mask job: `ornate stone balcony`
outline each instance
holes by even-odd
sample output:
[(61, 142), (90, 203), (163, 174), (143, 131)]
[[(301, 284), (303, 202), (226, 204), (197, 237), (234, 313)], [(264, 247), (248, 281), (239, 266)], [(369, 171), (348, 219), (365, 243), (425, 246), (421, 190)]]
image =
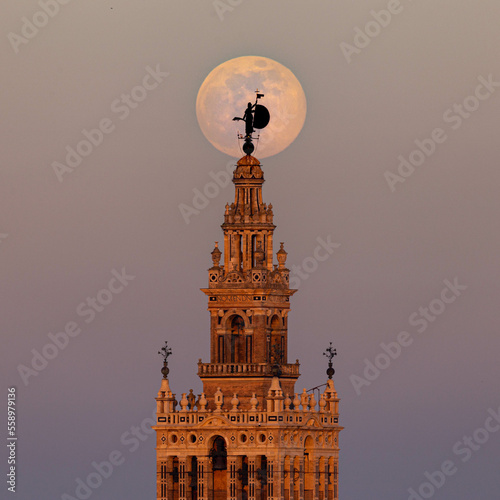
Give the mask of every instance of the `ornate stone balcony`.
[[(267, 363), (223, 363), (206, 363), (198, 362), (198, 376), (202, 378), (205, 377), (226, 377), (229, 375), (239, 375), (260, 377), (267, 376), (273, 376), (272, 365)], [(298, 361), (293, 364), (284, 364), (280, 365), (281, 371), (281, 377), (292, 377), (296, 378), (300, 376), (299, 369), (300, 365)]]

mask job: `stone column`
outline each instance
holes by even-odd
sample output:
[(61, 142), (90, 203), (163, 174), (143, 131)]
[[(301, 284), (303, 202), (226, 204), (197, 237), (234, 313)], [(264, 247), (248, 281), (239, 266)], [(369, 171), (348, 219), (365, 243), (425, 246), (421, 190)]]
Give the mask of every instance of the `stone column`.
[(237, 465), (236, 457), (227, 457), (227, 500), (237, 500), (237, 477), (236, 470), (237, 470), (236, 463)]
[(318, 480), (317, 482), (319, 486), (318, 491), (318, 500), (325, 500), (325, 485), (327, 484), (326, 469), (325, 461), (324, 457), (320, 457), (317, 459), (318, 467)]
[(179, 500), (187, 500), (186, 493), (187, 495), (187, 485), (186, 483), (188, 479), (186, 463), (186, 457), (179, 458)]
[(198, 500), (209, 500), (209, 461), (208, 457), (199, 457), (198, 460), (198, 478), (197, 476), (198, 484), (198, 491), (197, 489), (198, 496)]
[(257, 467), (256, 464), (256, 457), (250, 457), (249, 455), (248, 460), (248, 500), (256, 500), (256, 473), (255, 471)]
[(285, 480), (283, 472), (284, 468), (284, 459), (280, 458), (275, 460), (274, 461), (275, 468), (274, 473), (274, 498), (278, 500), (284, 500), (284, 482)]
[(229, 266), (230, 261), (230, 257), (229, 238), (229, 234), (225, 231), (224, 238), (224, 265), (225, 269), (224, 270), (226, 274), (230, 271), (230, 264)]
[(157, 462), (157, 500), (165, 500), (167, 497), (167, 460), (162, 460)]
[(313, 461), (313, 474), (314, 472), (313, 479), (314, 483), (313, 496), (313, 500), (319, 500), (319, 491), (320, 487), (319, 482), (319, 458), (314, 456)]
[(332, 471), (330, 467), (330, 462), (328, 458), (325, 458), (325, 500), (329, 500), (330, 492), (330, 481), (334, 478), (331, 474)]
[(273, 270), (273, 233), (269, 231), (267, 239), (267, 257), (266, 261), (268, 270), (271, 271)]
[(234, 261), (237, 270), (240, 270), (241, 264), (241, 254), (242, 256), (241, 247), (241, 241), (242, 239), (240, 234), (235, 233), (233, 234), (234, 242)]
[(328, 500), (329, 478), (330, 480), (329, 474), (329, 470), (328, 459), (324, 457), (323, 462), (323, 492), (323, 499)]
[(283, 486), (284, 484), (283, 498), (286, 500), (293, 500), (293, 457), (287, 456), (283, 461)]
[(291, 490), (290, 494), (291, 500), (299, 500), (298, 490), (300, 482), (299, 478), (299, 474), (298, 457), (292, 456), (290, 462), (291, 486)]
[(276, 500), (278, 492), (276, 490), (275, 476), (276, 460), (268, 457), (267, 464), (267, 500)]
[(304, 490), (305, 474), (304, 459), (303, 457), (299, 457), (299, 499), (297, 500), (304, 500)]
[(334, 476), (333, 495), (334, 500), (337, 500), (338, 496), (338, 463), (336, 459), (334, 461), (334, 470), (333, 474)]

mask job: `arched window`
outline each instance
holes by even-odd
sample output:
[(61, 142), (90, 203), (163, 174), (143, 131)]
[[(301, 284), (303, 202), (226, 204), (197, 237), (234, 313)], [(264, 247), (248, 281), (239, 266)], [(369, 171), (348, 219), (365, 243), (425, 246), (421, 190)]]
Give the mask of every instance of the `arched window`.
[(271, 319), (270, 326), (270, 340), (269, 345), (270, 351), (268, 354), (268, 358), (270, 362), (277, 363), (281, 363), (285, 362), (285, 354), (286, 350), (285, 339), (280, 319), (278, 315), (274, 315)]
[(215, 438), (209, 455), (212, 461), (212, 467), (214, 471), (219, 470), (227, 470), (227, 453), (226, 444), (224, 438), (220, 436), (216, 436)]
[(312, 437), (308, 436), (304, 443), (304, 474), (305, 472), (304, 488), (305, 498), (312, 498), (314, 490), (316, 480), (315, 467), (315, 462), (313, 453), (314, 447), (314, 441)]
[(242, 339), (244, 331), (244, 321), (241, 316), (235, 315), (237, 316), (232, 317), (230, 327), (230, 363), (234, 363), (241, 362), (242, 356)]
[(231, 324), (231, 330), (236, 332), (237, 331), (238, 333), (243, 330), (244, 326), (244, 321), (242, 317), (237, 315), (236, 315), (232, 317)]

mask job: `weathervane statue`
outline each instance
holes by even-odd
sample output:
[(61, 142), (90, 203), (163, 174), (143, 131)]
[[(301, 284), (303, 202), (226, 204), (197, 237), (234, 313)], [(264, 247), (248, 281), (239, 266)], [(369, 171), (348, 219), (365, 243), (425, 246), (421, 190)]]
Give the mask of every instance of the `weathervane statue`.
[(159, 354), (163, 357), (163, 362), (164, 360), (163, 367), (161, 373), (163, 374), (163, 378), (167, 379), (169, 371), (168, 366), (168, 357), (172, 354), (172, 350), (168, 345), (168, 341), (165, 341), (165, 344), (158, 353)]
[(238, 135), (238, 139), (244, 139), (243, 150), (249, 156), (254, 150), (253, 139), (252, 135), (255, 129), (264, 129), (268, 124), (270, 119), (270, 115), (268, 110), (265, 106), (258, 104), (258, 100), (264, 97), (264, 94), (260, 93), (258, 89), (256, 91), (256, 100), (253, 105), (249, 101), (243, 117), (234, 117), (232, 121), (245, 121), (245, 136)]
[(327, 372), (329, 379), (332, 379), (333, 375), (334, 375), (335, 371), (333, 367), (332, 360), (337, 354), (337, 350), (333, 348), (333, 345), (331, 341), (330, 344), (323, 354), (327, 357), (329, 362)]

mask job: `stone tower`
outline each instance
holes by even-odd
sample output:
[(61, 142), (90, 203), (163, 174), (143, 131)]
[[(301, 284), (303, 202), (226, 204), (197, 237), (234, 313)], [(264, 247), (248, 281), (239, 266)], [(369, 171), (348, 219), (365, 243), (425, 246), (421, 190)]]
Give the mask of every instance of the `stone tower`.
[(273, 264), (273, 236), (274, 230), (272, 205), (264, 203), (262, 196), (263, 173), (259, 161), (250, 154), (238, 160), (234, 173), (235, 202), (226, 205), (223, 224), (224, 242), (223, 255), (216, 242), (212, 255), (213, 266), (208, 270), (208, 288), (201, 289), (207, 296), (210, 315), (210, 363), (198, 362), (198, 374), (203, 383), (203, 393), (197, 397), (193, 392), (183, 393), (178, 403), (170, 388), (166, 366), (157, 401), (157, 500), (336, 500), (338, 495), (339, 414), (337, 393), (330, 377), (317, 401), (314, 392), (295, 393), (295, 383), (299, 376), (299, 362), (289, 363), (287, 357), (287, 334), (290, 297), (297, 291), (289, 289), (289, 271), (285, 266), (287, 254), (282, 243), (277, 253), (277, 264)]

